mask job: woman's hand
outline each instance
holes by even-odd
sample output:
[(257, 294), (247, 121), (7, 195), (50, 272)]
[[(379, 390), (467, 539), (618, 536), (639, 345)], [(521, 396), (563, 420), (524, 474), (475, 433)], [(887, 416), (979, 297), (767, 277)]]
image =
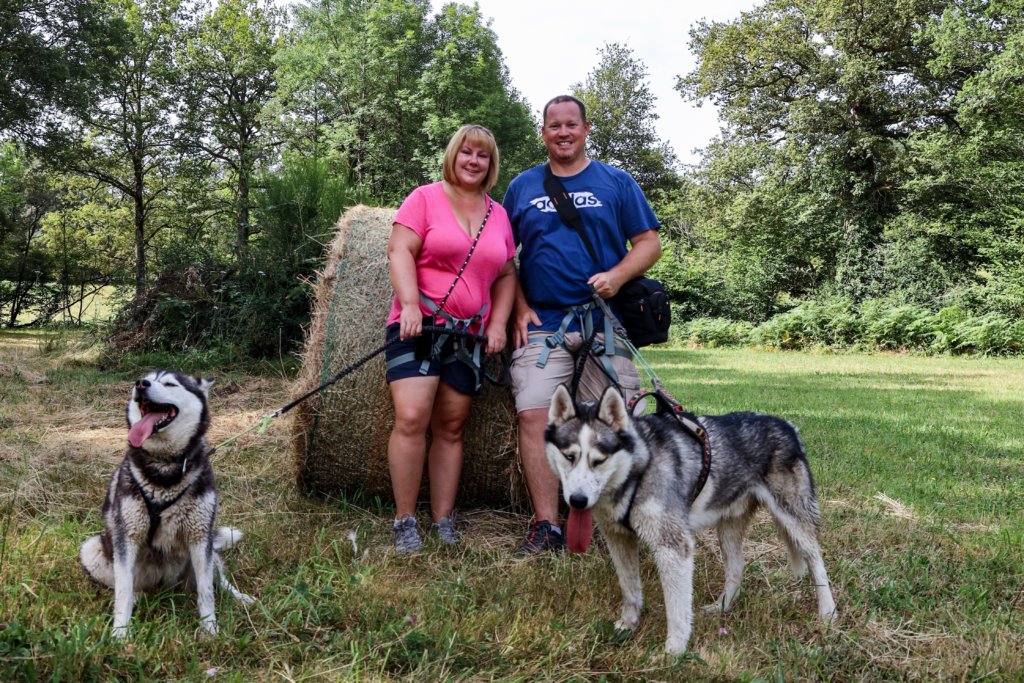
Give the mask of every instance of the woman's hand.
[(405, 340), (412, 337), (417, 337), (422, 334), (423, 316), (418, 303), (414, 305), (403, 305), (401, 309), (399, 321), (400, 328), (399, 333), (400, 340)]
[(486, 339), (485, 354), (492, 355), (501, 352), (505, 347), (507, 343), (506, 325), (489, 324), (485, 333)]

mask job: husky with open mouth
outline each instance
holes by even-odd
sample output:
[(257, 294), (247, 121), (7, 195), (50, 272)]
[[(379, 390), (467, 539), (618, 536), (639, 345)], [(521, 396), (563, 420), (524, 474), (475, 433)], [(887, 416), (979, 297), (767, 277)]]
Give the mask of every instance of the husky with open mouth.
[(113, 634), (118, 637), (126, 636), (136, 593), (185, 581), (196, 588), (201, 627), (209, 634), (217, 634), (213, 582), (216, 573), (221, 586), (239, 601), (249, 605), (254, 599), (238, 591), (225, 577), (220, 551), (229, 548), (241, 538), (241, 531), (226, 527), (214, 528), (217, 505), (217, 494), (205, 434), (210, 421), (207, 403), (212, 380), (157, 369), (135, 382), (127, 408), (128, 448), (124, 459), (112, 476), (103, 506), (104, 532), (88, 538), (80, 548), (80, 562), (91, 579), (114, 590)]
[(728, 611), (739, 589), (744, 567), (742, 541), (756, 509), (767, 508), (788, 551), (794, 575), (799, 579), (809, 571), (816, 592), (819, 618), (829, 623), (838, 617), (818, 542), (819, 506), (804, 449), (795, 426), (780, 418), (756, 413), (736, 413), (696, 418), (710, 438), (712, 456), (708, 479), (691, 504), (691, 496), (702, 469), (702, 445), (668, 412), (632, 418), (619, 391), (609, 387), (598, 402), (575, 404), (564, 384), (553, 394), (545, 437), (547, 458), (558, 476), (570, 510), (566, 530), (567, 545), (574, 552), (586, 551), (592, 536), (592, 519), (597, 521), (615, 566), (623, 598), (621, 617), (615, 624), (618, 629), (633, 631), (639, 624), (643, 602), (638, 551), (641, 543), (652, 550), (662, 586), (667, 616), (667, 652), (675, 654), (685, 651), (691, 634), (695, 531), (712, 526), (717, 529), (725, 570), (725, 585), (721, 596), (704, 610)]

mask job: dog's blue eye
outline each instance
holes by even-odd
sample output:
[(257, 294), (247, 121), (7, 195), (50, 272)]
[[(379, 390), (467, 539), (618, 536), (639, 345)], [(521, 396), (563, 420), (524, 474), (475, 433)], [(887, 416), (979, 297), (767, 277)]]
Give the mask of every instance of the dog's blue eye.
[(178, 385), (172, 382), (163, 382), (164, 386), (174, 388), (172, 387), (177, 387)]
[(563, 456), (571, 463), (575, 462), (575, 458), (576, 456), (570, 453), (563, 452)]

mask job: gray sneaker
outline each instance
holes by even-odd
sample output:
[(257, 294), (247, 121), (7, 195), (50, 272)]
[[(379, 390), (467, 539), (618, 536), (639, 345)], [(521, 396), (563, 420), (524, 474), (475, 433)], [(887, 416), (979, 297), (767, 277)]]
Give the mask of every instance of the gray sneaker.
[(394, 540), (396, 552), (401, 555), (409, 555), (418, 551), (422, 545), (422, 541), (417, 531), (416, 520), (414, 516), (406, 515), (399, 519), (394, 520), (393, 525)]
[(431, 525), (431, 530), (436, 533), (441, 542), (447, 545), (455, 545), (461, 540), (456, 530), (456, 521), (455, 510), (448, 515), (443, 517), (437, 522)]

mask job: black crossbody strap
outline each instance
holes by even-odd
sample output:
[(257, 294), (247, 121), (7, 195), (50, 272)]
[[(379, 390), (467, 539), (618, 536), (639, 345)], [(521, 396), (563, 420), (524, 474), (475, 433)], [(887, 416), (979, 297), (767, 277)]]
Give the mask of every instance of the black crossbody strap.
[(548, 162), (545, 166), (544, 188), (560, 217), (566, 225), (576, 230), (592, 258), (596, 267), (600, 270), (601, 266), (594, 248), (583, 226), (581, 216), (560, 179), (554, 175)]

